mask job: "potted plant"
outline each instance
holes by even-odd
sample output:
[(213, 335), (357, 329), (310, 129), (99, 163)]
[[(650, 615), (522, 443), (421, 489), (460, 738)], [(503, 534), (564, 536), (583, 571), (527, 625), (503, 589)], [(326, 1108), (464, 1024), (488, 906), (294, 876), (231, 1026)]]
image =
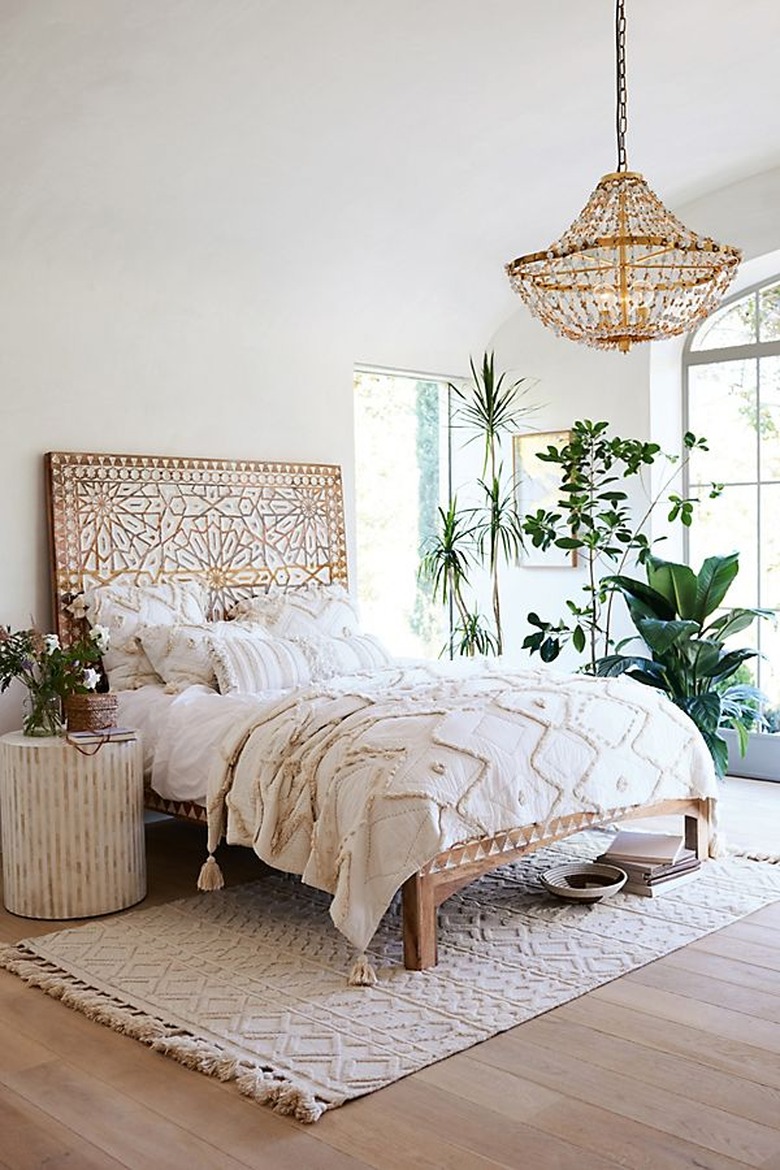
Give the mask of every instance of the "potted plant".
[(83, 637), (63, 648), (57, 635), (43, 633), (35, 627), (13, 632), (7, 627), (0, 626), (0, 692), (4, 692), (14, 679), (19, 679), (27, 689), (22, 733), (29, 736), (59, 735), (63, 729), (63, 704), (72, 696), (86, 695), (94, 692), (101, 680), (99, 667), (101, 656), (109, 647), (109, 633), (105, 627), (96, 624)]
[[(462, 385), (448, 384), (456, 402), (452, 426), (467, 431), (466, 445), (477, 441), (483, 448), (482, 467), (475, 484), (477, 504), (459, 508), (457, 492), (445, 507), (439, 508), (439, 530), (424, 548), (418, 576), (431, 584), (433, 599), (452, 604), (455, 618), (448, 647), (450, 655), (501, 654), (503, 650), (503, 629), (500, 590), (500, 568), (516, 558), (523, 544), (521, 519), (516, 506), (513, 476), (505, 475), (501, 452), (502, 438), (517, 431), (522, 419), (534, 411), (521, 401), (526, 392), (525, 379), (510, 381), (505, 373), (496, 375), (494, 353), (485, 353), (479, 370), (471, 358), (472, 382)], [(472, 572), (484, 567), (490, 580), (491, 618), (483, 616), (475, 599)]]
[[(585, 419), (573, 422), (569, 443), (559, 448), (552, 445), (537, 458), (560, 469), (560, 485), (555, 507), (526, 515), (522, 525), (524, 536), (537, 549), (575, 550), (586, 574), (580, 597), (566, 600), (567, 616), (554, 623), (532, 612), (527, 619), (532, 629), (522, 646), (548, 664), (556, 660), (566, 644), (587, 657), (585, 669), (593, 673), (597, 660), (611, 651), (615, 589), (609, 582), (632, 562), (642, 564), (650, 554), (653, 543), (645, 532), (655, 508), (663, 503), (670, 521), (690, 526), (696, 501), (668, 491), (694, 450), (707, 450), (706, 441), (687, 431), (683, 437), (684, 459), (664, 453), (656, 443), (611, 434), (608, 422)], [(658, 461), (666, 461), (671, 469), (660, 489), (649, 498), (637, 520), (628, 499), (634, 481), (642, 481), (643, 473)], [(713, 483), (709, 496), (718, 496), (722, 487)]]
[(618, 652), (600, 657), (595, 664), (595, 673), (604, 677), (626, 673), (639, 681), (664, 691), (697, 725), (711, 753), (718, 776), (723, 777), (728, 767), (728, 744), (721, 733), (724, 725), (735, 729), (743, 752), (749, 729), (755, 720), (760, 694), (751, 684), (733, 681), (743, 663), (757, 655), (757, 651), (747, 648), (727, 649), (726, 641), (747, 629), (756, 618), (771, 615), (769, 610), (740, 607), (722, 610), (723, 601), (739, 569), (739, 553), (707, 558), (697, 574), (687, 565), (669, 562), (649, 554), (645, 559), (646, 583), (620, 574), (612, 578), (609, 584), (623, 596), (643, 646), (636, 653), (624, 653), (622, 648), (637, 638), (631, 638), (620, 644)]

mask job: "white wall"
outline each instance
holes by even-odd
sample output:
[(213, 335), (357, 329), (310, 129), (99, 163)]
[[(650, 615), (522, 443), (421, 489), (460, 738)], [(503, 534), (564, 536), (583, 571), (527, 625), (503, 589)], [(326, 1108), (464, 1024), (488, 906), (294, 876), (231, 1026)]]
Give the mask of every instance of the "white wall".
[[(515, 39), (495, 33), (467, 2), (418, 6), (399, 24), (397, 4), (380, 3), (358, 16), (355, 5), (304, 6), (304, 15), (267, 3), (114, 3), (95, 6), (92, 0), (6, 3), (0, 13), (3, 42), (0, 215), (0, 619), (14, 626), (50, 620), (41, 455), (51, 449), (338, 461), (343, 464), (348, 498), (352, 489), (352, 368), (355, 361), (450, 373), (465, 369), (467, 357), (494, 346), (498, 363), (539, 380), (540, 426), (561, 427), (578, 415), (610, 418), (623, 433), (641, 436), (650, 428), (648, 353), (600, 354), (555, 339), (520, 308), (490, 337), (497, 314), (513, 303), (500, 265), (515, 247), (497, 213), (528, 225), (536, 219), (525, 198), (550, 203), (535, 150), (552, 165), (536, 103), (517, 101), (512, 69), (492, 67), (477, 86), (472, 69), (474, 38), (486, 37), (480, 60), (513, 59)], [(754, 192), (733, 187), (701, 206), (714, 222), (702, 227), (739, 242), (744, 221), (754, 251), (771, 231), (780, 178), (777, 170)], [(519, 612), (569, 591), (573, 571), (517, 570), (507, 587)], [(0, 731), (19, 724), (19, 693), (0, 697)], [(530, 15), (507, 3), (502, 15), (525, 31)], [(494, 101), (487, 117), (476, 97)]]

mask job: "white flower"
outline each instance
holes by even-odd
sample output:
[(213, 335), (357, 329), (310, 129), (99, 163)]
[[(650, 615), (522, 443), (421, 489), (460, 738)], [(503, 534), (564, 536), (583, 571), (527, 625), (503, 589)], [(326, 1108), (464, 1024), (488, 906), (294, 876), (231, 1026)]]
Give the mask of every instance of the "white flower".
[(76, 619), (82, 619), (86, 617), (88, 607), (83, 594), (78, 594), (66, 608)]
[(96, 625), (90, 629), (90, 636), (96, 647), (101, 654), (105, 653), (109, 649), (110, 641), (110, 634), (108, 628), (101, 625)]
[(93, 668), (85, 668), (83, 676), (83, 685), (89, 690), (94, 690), (96, 687), (100, 679), (100, 675), (98, 671)]
[(49, 657), (56, 651), (60, 649), (60, 644), (59, 637), (55, 634), (46, 634), (43, 639), (44, 645), (44, 651)]

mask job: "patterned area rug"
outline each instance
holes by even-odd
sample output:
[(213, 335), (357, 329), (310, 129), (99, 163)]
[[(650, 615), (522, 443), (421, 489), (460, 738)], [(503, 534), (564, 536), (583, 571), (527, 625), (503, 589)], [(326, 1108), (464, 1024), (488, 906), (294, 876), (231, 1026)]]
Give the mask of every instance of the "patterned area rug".
[(270, 873), (261, 881), (37, 937), (0, 951), (0, 965), (87, 1015), (209, 1075), (236, 1081), (242, 1093), (305, 1121), (544, 1012), (724, 926), (780, 897), (780, 866), (731, 857), (707, 863), (698, 878), (654, 899), (621, 894), (594, 906), (555, 901), (539, 884), (539, 872), (565, 861), (594, 858), (605, 840), (590, 832), (485, 877), (444, 904), (440, 915), (440, 966), (426, 973), (407, 973), (402, 966), (398, 906), (388, 912), (369, 952), (380, 978), (375, 987), (349, 987), (346, 976), (355, 954), (327, 917), (328, 898), (288, 877)]

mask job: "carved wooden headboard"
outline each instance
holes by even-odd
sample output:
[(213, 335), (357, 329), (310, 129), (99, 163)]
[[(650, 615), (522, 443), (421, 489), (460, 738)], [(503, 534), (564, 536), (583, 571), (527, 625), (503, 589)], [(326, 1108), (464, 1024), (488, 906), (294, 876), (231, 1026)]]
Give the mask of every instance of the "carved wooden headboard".
[(85, 588), (110, 582), (146, 584), (172, 580), (201, 580), (209, 590), (211, 617), (220, 619), (238, 599), (271, 588), (294, 589), (313, 581), (348, 583), (341, 475), (338, 466), (169, 457), (56, 452), (45, 455), (50, 527), (53, 603), (57, 632), (67, 641), (76, 625), (66, 606)]

